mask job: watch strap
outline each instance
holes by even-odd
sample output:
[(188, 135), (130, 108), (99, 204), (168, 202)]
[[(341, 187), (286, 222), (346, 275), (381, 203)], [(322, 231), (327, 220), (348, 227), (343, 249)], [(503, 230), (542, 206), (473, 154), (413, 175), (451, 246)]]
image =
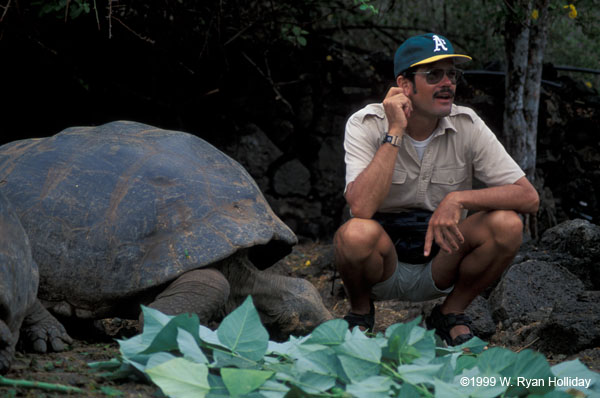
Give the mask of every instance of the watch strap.
[(399, 136), (386, 134), (384, 138), (382, 143), (389, 143), (393, 145), (394, 146), (399, 147), (401, 144), (402, 140), (402, 136)]

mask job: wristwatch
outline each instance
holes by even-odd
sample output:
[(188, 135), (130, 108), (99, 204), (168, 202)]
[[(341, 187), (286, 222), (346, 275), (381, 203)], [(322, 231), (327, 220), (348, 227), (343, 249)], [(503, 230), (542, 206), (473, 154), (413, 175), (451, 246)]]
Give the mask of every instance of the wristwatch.
[(384, 138), (382, 143), (389, 143), (393, 145), (394, 146), (399, 147), (401, 144), (402, 140), (402, 136), (399, 136), (386, 134)]

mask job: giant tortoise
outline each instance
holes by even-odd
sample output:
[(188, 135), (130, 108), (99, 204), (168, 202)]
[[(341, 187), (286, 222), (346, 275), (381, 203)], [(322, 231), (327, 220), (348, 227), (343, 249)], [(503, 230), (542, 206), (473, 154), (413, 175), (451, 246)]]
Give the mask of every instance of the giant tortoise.
[(36, 298), (38, 286), (38, 268), (32, 257), (29, 241), (16, 213), (7, 199), (0, 193), (0, 373), (6, 372), (9, 368), (20, 333), (20, 329), (23, 325), (23, 333), (22, 340), (26, 341), (39, 351), (46, 351), (46, 340), (50, 343), (55, 352), (64, 349), (66, 343), (71, 343), (70, 338), (60, 324), (41, 305)]
[(297, 240), (292, 231), (274, 214), (254, 181), (241, 165), (198, 137), (182, 132), (165, 130), (135, 122), (117, 121), (94, 127), (69, 128), (51, 137), (11, 142), (0, 147), (0, 189), (13, 203), (31, 242), (33, 256), (39, 265), (40, 275), (39, 297), (50, 311), (61, 316), (91, 319), (111, 317), (134, 318), (139, 315), (140, 303), (170, 314), (195, 312), (204, 324), (236, 307), (247, 295), (251, 295), (264, 324), (277, 338), (305, 333), (331, 317), (314, 286), (303, 279), (277, 275), (264, 270), (289, 252)]

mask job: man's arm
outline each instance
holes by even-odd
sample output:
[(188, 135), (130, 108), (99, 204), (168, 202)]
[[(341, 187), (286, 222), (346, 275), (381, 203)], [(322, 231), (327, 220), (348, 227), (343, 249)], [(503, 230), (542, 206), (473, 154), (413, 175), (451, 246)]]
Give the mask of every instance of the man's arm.
[(457, 191), (449, 193), (440, 203), (430, 220), (425, 242), (425, 256), (428, 256), (434, 239), (442, 249), (448, 252), (458, 249), (458, 245), (463, 242), (464, 238), (458, 228), (462, 209), (477, 210), (513, 210), (520, 213), (536, 213), (539, 206), (539, 194), (525, 176), (511, 184), (475, 190)]
[[(394, 168), (399, 148), (390, 144), (385, 144), (378, 149), (369, 165), (359, 174), (355, 180), (348, 185), (345, 196), (353, 216), (360, 218), (371, 218), (388, 194), (391, 186)], [(383, 103), (389, 125), (388, 135), (402, 136), (406, 133), (407, 120), (412, 110), (412, 105), (404, 90), (398, 87), (392, 87), (388, 92)]]
[(398, 154), (399, 148), (392, 145), (382, 145), (378, 150), (370, 164), (361, 172), (355, 180), (348, 185), (345, 196), (353, 216), (360, 218), (371, 218), (385, 198), (388, 194), (391, 186), (395, 161)]

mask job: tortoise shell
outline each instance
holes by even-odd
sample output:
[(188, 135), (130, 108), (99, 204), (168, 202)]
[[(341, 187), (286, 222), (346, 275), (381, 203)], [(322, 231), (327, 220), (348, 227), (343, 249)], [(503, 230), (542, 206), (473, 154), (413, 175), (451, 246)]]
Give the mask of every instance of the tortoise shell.
[(250, 257), (259, 269), (264, 269), (289, 252), (296, 241), (295, 235), (273, 212), (254, 181), (241, 165), (199, 137), (182, 132), (165, 130), (135, 122), (119, 121), (95, 127), (69, 128), (51, 137), (11, 142), (0, 147), (0, 189), (14, 205), (32, 244), (32, 253), (40, 268), (40, 298), (53, 303), (67, 302), (81, 312), (75, 315), (86, 317), (109, 312), (124, 301), (171, 281), (186, 271), (211, 265), (243, 249), (250, 249)]

